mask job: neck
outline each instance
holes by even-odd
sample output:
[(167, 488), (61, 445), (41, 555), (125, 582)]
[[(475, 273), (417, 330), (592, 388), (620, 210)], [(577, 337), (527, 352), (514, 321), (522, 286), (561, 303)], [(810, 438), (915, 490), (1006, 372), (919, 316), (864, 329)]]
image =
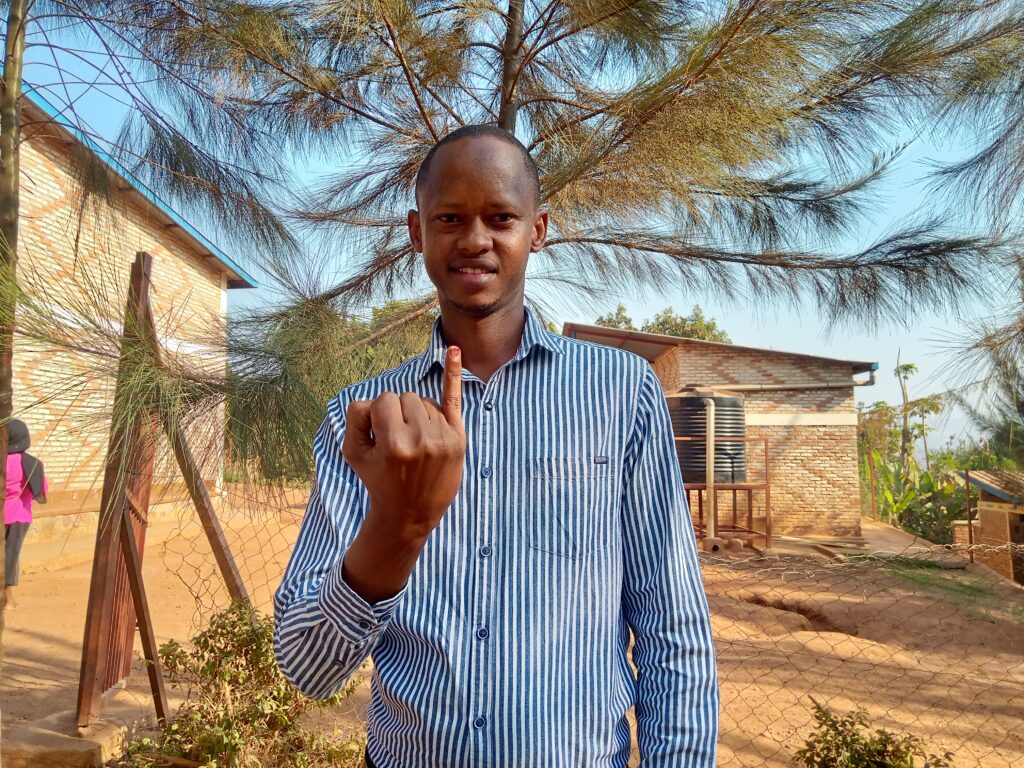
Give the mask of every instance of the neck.
[(482, 317), (474, 317), (463, 313), (453, 307), (441, 306), (441, 319), (443, 335), (447, 344), (458, 346), (462, 354), (463, 366), (485, 382), (504, 364), (514, 356), (520, 345), (525, 327), (524, 305), (521, 301)]

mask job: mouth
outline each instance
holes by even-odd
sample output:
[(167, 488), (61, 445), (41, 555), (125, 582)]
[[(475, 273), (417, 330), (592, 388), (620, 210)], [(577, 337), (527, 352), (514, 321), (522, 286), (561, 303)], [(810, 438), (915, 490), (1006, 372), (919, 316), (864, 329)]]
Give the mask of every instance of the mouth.
[(496, 278), (496, 270), (483, 266), (454, 265), (449, 268), (449, 273), (453, 275), (457, 283), (469, 288), (476, 288), (483, 287), (492, 280)]

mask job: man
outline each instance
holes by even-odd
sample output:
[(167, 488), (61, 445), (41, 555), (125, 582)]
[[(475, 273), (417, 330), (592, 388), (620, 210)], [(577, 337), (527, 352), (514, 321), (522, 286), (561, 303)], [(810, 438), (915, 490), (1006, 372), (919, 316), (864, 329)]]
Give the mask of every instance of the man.
[[(389, 768), (626, 766), (629, 755), (628, 709), (635, 705), (642, 765), (652, 768), (714, 766), (718, 700), (710, 624), (664, 396), (647, 362), (627, 353), (550, 334), (523, 305), (527, 258), (544, 245), (548, 222), (533, 161), (517, 139), (495, 127), (471, 126), (450, 134), (431, 151), (417, 175), (417, 209), (408, 214), (409, 234), (437, 291), (441, 316), (425, 353), (375, 378), (350, 387), (333, 399), (315, 442), (316, 482), (295, 551), (275, 600), (277, 656), (284, 674), (309, 696), (325, 697), (338, 690), (372, 652), (374, 661), (367, 750), (368, 765)], [(634, 634), (635, 678), (626, 654), (630, 629)]]

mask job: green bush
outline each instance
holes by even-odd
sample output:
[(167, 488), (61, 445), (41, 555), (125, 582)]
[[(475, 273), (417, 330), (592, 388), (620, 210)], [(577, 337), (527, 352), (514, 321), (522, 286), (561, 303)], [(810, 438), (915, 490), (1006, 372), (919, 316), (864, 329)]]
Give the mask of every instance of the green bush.
[(340, 703), (353, 692), (359, 680), (354, 680), (331, 700), (320, 702), (303, 697), (280, 673), (273, 653), (272, 619), (258, 616), (246, 603), (238, 603), (213, 618), (209, 626), (194, 637), (188, 649), (173, 640), (160, 647), (160, 659), (170, 682), (186, 691), (185, 703), (158, 736), (142, 738), (129, 745), (125, 759), (114, 764), (123, 768), (145, 768), (170, 764), (233, 768), (256, 766), (260, 768), (316, 768), (360, 766), (363, 750), (362, 737), (331, 738), (304, 728), (300, 720), (304, 713)]
[(936, 544), (953, 544), (952, 522), (965, 516), (966, 489), (964, 478), (956, 472), (946, 469), (938, 469), (932, 472), (922, 469), (913, 458), (909, 459), (906, 474), (898, 461), (885, 462), (877, 452), (873, 452), (876, 477), (878, 513), (880, 519)]
[(923, 760), (923, 768), (951, 768), (953, 754), (948, 752), (942, 756), (926, 755), (923, 750), (921, 740), (915, 736), (894, 734), (884, 730), (878, 730), (873, 734), (865, 733), (868, 727), (866, 713), (860, 710), (843, 716), (838, 716), (812, 699), (815, 709), (814, 718), (817, 724), (817, 731), (805, 742), (805, 746), (794, 754), (796, 763), (807, 768), (915, 768), (915, 757)]

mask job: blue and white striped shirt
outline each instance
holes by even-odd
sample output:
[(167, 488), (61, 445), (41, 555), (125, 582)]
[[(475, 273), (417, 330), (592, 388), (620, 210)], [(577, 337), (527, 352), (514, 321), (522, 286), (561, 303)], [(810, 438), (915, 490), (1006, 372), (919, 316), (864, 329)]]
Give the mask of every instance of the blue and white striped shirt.
[[(625, 713), (634, 703), (644, 768), (709, 767), (715, 765), (718, 695), (711, 629), (667, 408), (659, 383), (646, 361), (629, 353), (550, 334), (529, 311), (519, 351), (486, 382), (463, 371), (463, 413), (467, 442), (463, 482), (456, 499), (426, 543), (408, 583), (397, 596), (370, 606), (341, 578), (341, 562), (369, 507), (366, 489), (341, 454), (348, 402), (406, 390), (440, 401), (445, 347), (438, 322), (426, 352), (379, 376), (348, 388), (331, 401), (314, 445), (316, 481), (294, 553), (276, 596), (276, 652), (283, 674), (308, 696), (325, 697), (338, 690), (372, 653), (374, 664), (367, 750), (379, 768), (625, 767), (631, 742)], [(635, 634), (635, 677), (626, 658), (630, 629)]]

